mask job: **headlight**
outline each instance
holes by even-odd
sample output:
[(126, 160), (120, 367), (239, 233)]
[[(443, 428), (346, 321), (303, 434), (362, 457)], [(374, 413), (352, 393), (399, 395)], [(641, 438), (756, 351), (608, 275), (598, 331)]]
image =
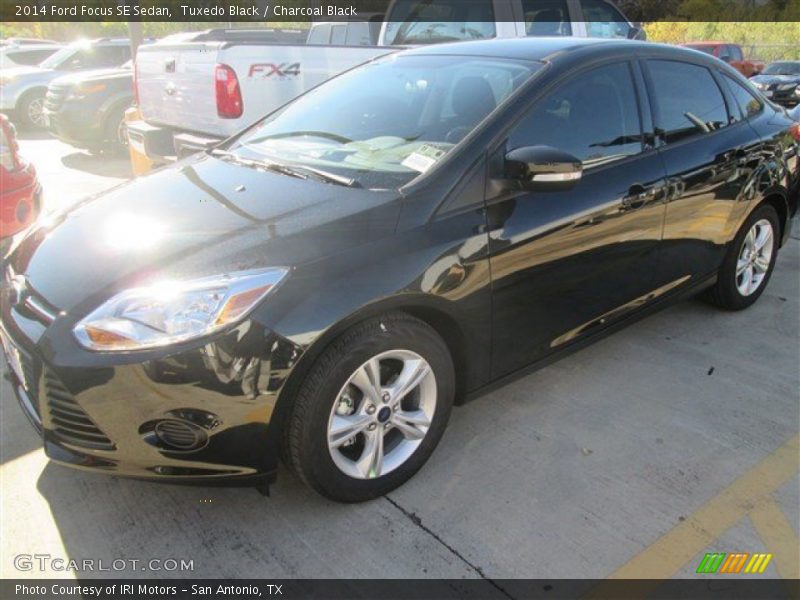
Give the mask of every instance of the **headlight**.
[(786, 83), (778, 86), (778, 90), (779, 90), (783, 91), (792, 89), (798, 84), (792, 83)]
[(204, 336), (240, 321), (264, 298), (278, 286), (289, 271), (284, 268), (270, 268), (184, 282), (156, 284), (150, 287), (127, 290), (113, 297), (78, 323), (73, 332), (79, 343), (90, 350), (111, 352), (136, 350), (164, 346)]
[(15, 79), (17, 77), (10, 75), (0, 75), (0, 86), (1, 86), (12, 83)]
[(70, 90), (66, 97), (68, 101), (80, 100), (92, 94), (98, 93), (103, 91), (107, 88), (107, 84), (80, 84)]

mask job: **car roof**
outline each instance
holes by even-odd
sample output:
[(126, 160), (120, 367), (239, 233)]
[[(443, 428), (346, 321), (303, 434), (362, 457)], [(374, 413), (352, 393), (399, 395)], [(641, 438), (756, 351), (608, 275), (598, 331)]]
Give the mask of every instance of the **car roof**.
[(549, 61), (559, 56), (580, 53), (591, 49), (601, 54), (611, 54), (624, 50), (625, 52), (650, 51), (658, 49), (662, 52), (672, 53), (679, 56), (696, 57), (697, 51), (663, 44), (618, 39), (564, 37), (509, 38), (436, 44), (407, 50), (402, 54), (415, 55), (451, 55), (476, 56), (536, 61)]

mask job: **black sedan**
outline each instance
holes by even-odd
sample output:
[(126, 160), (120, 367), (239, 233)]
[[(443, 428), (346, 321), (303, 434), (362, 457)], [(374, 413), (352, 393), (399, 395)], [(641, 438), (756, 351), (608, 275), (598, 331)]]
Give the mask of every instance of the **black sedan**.
[(765, 68), (760, 74), (753, 76), (750, 80), (765, 96), (777, 103), (788, 106), (792, 106), (800, 103), (800, 61), (781, 61), (772, 63)]
[(719, 61), (685, 49), (649, 44), (564, 38), (483, 41), (421, 48), (379, 59), (323, 84), (218, 147), (84, 202), (42, 224), (16, 245), (5, 269), (6, 297), (2, 305), (2, 338), (20, 404), (41, 435), (50, 459), (79, 468), (154, 480), (250, 483), (261, 487), (274, 480), (279, 456), (310, 486), (337, 501), (360, 501), (383, 494), (407, 481), (431, 456), (445, 429), (452, 406), (595, 340), (653, 310), (699, 291), (722, 309), (744, 310), (763, 294), (797, 208), (796, 181), (797, 147), (786, 112), (764, 101), (737, 72)]

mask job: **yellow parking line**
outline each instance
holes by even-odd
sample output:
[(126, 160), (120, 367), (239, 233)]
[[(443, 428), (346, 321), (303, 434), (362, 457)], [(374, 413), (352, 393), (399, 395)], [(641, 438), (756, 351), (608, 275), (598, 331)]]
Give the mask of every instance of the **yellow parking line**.
[[(653, 579), (652, 586), (644, 586), (642, 592), (649, 593), (658, 585), (658, 581), (672, 577), (689, 561), (709, 546), (728, 529), (742, 519), (755, 507), (765, 502), (772, 502), (770, 494), (795, 476), (799, 470), (800, 434), (796, 434), (789, 440), (702, 506), (683, 522), (679, 524), (610, 575), (608, 579)], [(586, 597), (591, 598), (604, 598), (613, 585), (600, 584)], [(775, 553), (783, 550), (767, 548)]]
[[(793, 527), (783, 512), (774, 500), (770, 499), (754, 508), (749, 515), (750, 519), (768, 551), (772, 554), (776, 568), (780, 576), (785, 579), (800, 579), (800, 542), (795, 534)], [(763, 572), (769, 561), (765, 560), (759, 567), (759, 572)]]

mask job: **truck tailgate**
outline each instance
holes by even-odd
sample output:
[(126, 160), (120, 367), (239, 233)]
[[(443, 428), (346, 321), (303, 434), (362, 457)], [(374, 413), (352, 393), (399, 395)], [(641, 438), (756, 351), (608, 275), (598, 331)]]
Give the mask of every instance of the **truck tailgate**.
[(220, 42), (185, 42), (180, 44), (143, 46), (138, 51), (136, 63), (140, 108), (144, 119), (152, 124), (168, 126), (184, 130), (220, 134), (220, 119), (217, 114), (215, 94), (214, 74)]
[[(151, 124), (223, 138), (238, 132), (309, 89), (342, 72), (379, 56), (395, 52), (397, 48), (369, 46), (324, 46), (318, 45), (185, 42), (169, 46), (160, 44), (140, 48), (137, 58), (137, 71), (140, 107), (144, 120)], [(243, 99), (243, 115), (235, 119), (219, 117), (217, 113), (214, 73), (217, 64), (224, 64), (235, 70)]]

